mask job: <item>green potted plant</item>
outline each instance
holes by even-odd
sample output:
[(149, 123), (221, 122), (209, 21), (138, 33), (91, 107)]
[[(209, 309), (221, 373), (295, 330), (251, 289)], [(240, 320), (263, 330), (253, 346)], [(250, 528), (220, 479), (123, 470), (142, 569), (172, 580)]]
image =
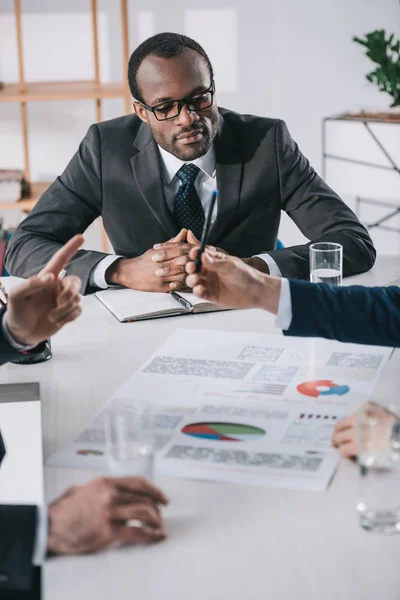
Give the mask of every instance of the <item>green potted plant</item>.
[(353, 41), (363, 46), (366, 50), (366, 55), (374, 62), (374, 70), (366, 74), (367, 80), (377, 86), (379, 90), (389, 95), (390, 105), (387, 111), (375, 113), (367, 112), (345, 115), (351, 118), (369, 118), (386, 121), (400, 121), (400, 40), (396, 40), (394, 34), (388, 34), (383, 30), (376, 30), (366, 34), (364, 38), (357, 37), (353, 37)]

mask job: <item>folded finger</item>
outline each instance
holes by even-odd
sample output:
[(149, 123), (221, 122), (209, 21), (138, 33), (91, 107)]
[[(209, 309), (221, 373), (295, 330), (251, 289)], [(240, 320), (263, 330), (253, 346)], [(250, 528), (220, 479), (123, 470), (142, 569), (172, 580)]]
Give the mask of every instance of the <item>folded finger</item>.
[(354, 427), (355, 423), (354, 418), (350, 417), (342, 419), (336, 423), (334, 431), (337, 432), (343, 431)]
[(345, 458), (353, 458), (357, 456), (357, 449), (355, 441), (353, 441), (340, 445), (339, 450), (340, 454)]
[(157, 250), (152, 256), (152, 262), (162, 262), (174, 259), (180, 256), (185, 255), (189, 255), (192, 245), (179, 243), (170, 246), (166, 246), (161, 249)]
[(194, 262), (192, 261), (191, 261), (187, 263), (185, 267), (186, 273), (190, 274), (190, 275), (195, 273), (196, 270), (196, 266)]
[(73, 321), (80, 315), (82, 311), (80, 306), (79, 306), (75, 308), (56, 319), (52, 318), (49, 317), (49, 321), (60, 327), (68, 323)]
[(70, 297), (66, 297), (61, 304), (58, 302), (56, 306), (53, 310), (54, 313), (61, 316), (65, 314), (74, 308), (80, 306), (81, 302), (81, 297), (78, 295), (73, 295)]
[(168, 284), (169, 286), (169, 290), (172, 291), (180, 291), (191, 292), (191, 289), (187, 287), (186, 283), (184, 282), (172, 282)]
[(199, 246), (192, 248), (189, 253), (189, 257), (191, 260), (195, 260), (197, 257), (199, 250)]
[(210, 295), (204, 285), (200, 284), (201, 285), (197, 285), (192, 288), (192, 291), (196, 296), (205, 300), (208, 300), (210, 296)]
[(111, 519), (114, 521), (119, 521), (126, 522), (130, 520), (136, 520), (142, 523), (146, 526), (156, 529), (162, 529), (162, 518), (159, 512), (150, 505), (146, 504), (141, 504), (137, 505), (133, 505), (118, 505), (114, 506), (111, 512)]
[(177, 275), (184, 273), (185, 273), (185, 267), (183, 266), (176, 266), (172, 267), (165, 267), (157, 269), (156, 268), (155, 275), (158, 277), (163, 277), (167, 279), (165, 280), (171, 280), (171, 277)]
[(79, 294), (72, 294), (71, 296), (67, 296), (63, 301), (62, 303), (58, 302), (57, 303), (55, 307), (52, 311), (53, 312), (59, 312), (60, 314), (68, 312), (70, 309), (75, 308), (81, 304), (81, 298)]
[(128, 492), (137, 496), (142, 496), (150, 498), (159, 503), (164, 504), (168, 504), (168, 499), (162, 491), (151, 483), (146, 479), (141, 477), (120, 477), (118, 478), (112, 478), (111, 482), (115, 484), (120, 492)]
[(172, 275), (168, 275), (160, 277), (161, 280), (169, 283), (174, 282), (185, 283), (186, 279), (187, 276), (185, 271), (184, 271), (177, 274)]
[(51, 322), (55, 322), (62, 318), (80, 306), (81, 301), (79, 296), (71, 298), (72, 300), (62, 304), (57, 304), (55, 308), (49, 313), (48, 317)]
[(176, 259), (170, 261), (166, 261), (158, 265), (155, 271), (156, 276), (160, 277), (164, 276), (173, 275), (177, 275), (181, 273), (185, 273), (185, 267), (189, 260), (188, 256), (184, 255), (176, 258)]
[(204, 285), (203, 279), (201, 275), (193, 272), (193, 274), (186, 277), (186, 282), (189, 287), (193, 288), (196, 286), (200, 285)]
[(75, 294), (79, 294), (81, 288), (82, 282), (80, 278), (76, 276), (68, 276), (61, 280), (60, 286), (59, 297), (61, 299), (66, 295), (71, 293)]
[(124, 526), (117, 526), (114, 530), (114, 540), (126, 543), (154, 543), (165, 539), (166, 535), (163, 529), (158, 529)]
[(348, 429), (341, 432), (336, 432), (332, 437), (332, 445), (336, 447), (340, 446), (340, 445), (355, 441), (355, 430), (351, 429)]

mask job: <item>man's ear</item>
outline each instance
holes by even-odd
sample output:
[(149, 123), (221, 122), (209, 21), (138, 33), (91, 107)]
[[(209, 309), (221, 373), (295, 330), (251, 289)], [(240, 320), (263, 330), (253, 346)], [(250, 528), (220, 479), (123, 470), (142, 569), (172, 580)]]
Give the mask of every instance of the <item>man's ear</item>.
[(144, 122), (148, 124), (149, 124), (149, 122), (146, 109), (139, 103), (137, 102), (133, 101), (133, 109), (135, 114)]

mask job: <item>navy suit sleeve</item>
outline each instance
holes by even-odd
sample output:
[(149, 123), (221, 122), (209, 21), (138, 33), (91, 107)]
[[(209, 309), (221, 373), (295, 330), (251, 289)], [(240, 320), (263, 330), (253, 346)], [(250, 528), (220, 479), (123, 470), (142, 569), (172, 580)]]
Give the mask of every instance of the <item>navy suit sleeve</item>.
[(32, 591), (35, 573), (32, 564), (33, 551), (36, 532), (37, 512), (37, 506), (0, 505), (0, 598), (6, 590)]
[(290, 280), (290, 288), (292, 304), (292, 322), (285, 335), (310, 337), (320, 337), (347, 342), (395, 347), (400, 347), (400, 289), (396, 286), (371, 288), (360, 286), (338, 287), (325, 284), (315, 284), (300, 281)]

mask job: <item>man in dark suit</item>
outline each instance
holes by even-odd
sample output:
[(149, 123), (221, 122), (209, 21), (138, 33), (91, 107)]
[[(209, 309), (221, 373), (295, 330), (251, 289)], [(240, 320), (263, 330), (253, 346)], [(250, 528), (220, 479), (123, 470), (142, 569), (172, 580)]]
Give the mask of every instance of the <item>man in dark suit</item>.
[(300, 279), (308, 277), (308, 244), (275, 250), (281, 210), (286, 211), (306, 236), (314, 242), (319, 240), (340, 242), (344, 249), (344, 275), (366, 271), (374, 264), (375, 251), (369, 235), (353, 213), (316, 173), (291, 137), (283, 121), (240, 114), (216, 107), (213, 69), (206, 52), (194, 40), (178, 34), (162, 33), (146, 40), (131, 55), (128, 74), (135, 114), (92, 125), (77, 152), (63, 173), (43, 195), (33, 211), (21, 224), (9, 243), (6, 258), (7, 269), (14, 275), (27, 276), (37, 272), (60, 245), (77, 232), (82, 232), (100, 215), (117, 256), (82, 249), (70, 263), (68, 273), (79, 275), (86, 293), (115, 283), (146, 291), (166, 291), (184, 286), (187, 255), (200, 236), (213, 189), (218, 188), (218, 198), (209, 239), (211, 244), (237, 256), (263, 272)]
[(0, 365), (20, 357), (22, 353), (37, 352), (41, 349), (38, 346), (42, 341), (58, 332), (65, 324), (76, 319), (81, 312), (80, 303), (80, 292), (81, 280), (75, 276), (68, 276), (59, 280), (59, 275), (68, 262), (73, 258), (83, 242), (83, 235), (77, 235), (55, 253), (38, 275), (17, 286), (10, 291), (8, 296), (7, 311), (4, 307), (0, 308)]
[[(95, 551), (118, 542), (155, 542), (164, 539), (165, 535), (158, 506), (168, 502), (162, 492), (143, 479), (127, 478), (99, 478), (82, 487), (75, 486), (50, 505), (48, 510), (31, 505), (10, 505), (0, 504), (0, 597), (5, 600), (12, 598), (40, 599), (40, 569), (32, 565), (39, 565), (46, 552), (57, 554), (81, 554)], [(0, 365), (19, 356), (21, 352), (38, 351), (40, 342), (58, 331), (67, 323), (77, 318), (81, 312), (79, 295), (80, 281), (76, 276), (69, 276), (59, 281), (58, 274), (72, 258), (83, 242), (83, 236), (77, 235), (55, 254), (37, 277), (33, 277), (10, 291), (6, 310), (0, 310)], [(3, 440), (0, 415), (0, 464), (7, 459), (7, 438)], [(141, 527), (129, 527), (129, 520), (142, 523)], [(13, 434), (4, 431), (3, 436)]]
[[(186, 267), (188, 274), (187, 283), (199, 297), (230, 308), (262, 308), (277, 316), (276, 326), (283, 329), (284, 335), (312, 337), (320, 337), (353, 343), (400, 347), (400, 288), (396, 286), (368, 288), (361, 286), (341, 287), (273, 277), (263, 274), (243, 263), (240, 259), (208, 249), (202, 256), (202, 272), (196, 275), (194, 262), (190, 262)], [(190, 254), (190, 258), (195, 259), (198, 249), (193, 249)]]
[[(168, 503), (166, 496), (160, 490), (144, 479), (131, 477), (111, 478), (101, 477), (83, 486), (73, 486), (49, 506), (48, 510), (32, 505), (0, 505), (0, 597), (5, 599), (17, 597), (16, 592), (24, 593), (23, 597), (39, 600), (41, 587), (39, 566), (47, 552), (60, 555), (83, 554), (97, 551), (116, 543), (153, 543), (165, 538), (159, 505)], [(0, 461), (7, 458), (5, 444), (0, 431), (0, 453), (3, 448), (3, 455)], [(128, 526), (131, 519), (136, 521), (135, 527)], [(138, 521), (143, 525), (138, 528)]]

